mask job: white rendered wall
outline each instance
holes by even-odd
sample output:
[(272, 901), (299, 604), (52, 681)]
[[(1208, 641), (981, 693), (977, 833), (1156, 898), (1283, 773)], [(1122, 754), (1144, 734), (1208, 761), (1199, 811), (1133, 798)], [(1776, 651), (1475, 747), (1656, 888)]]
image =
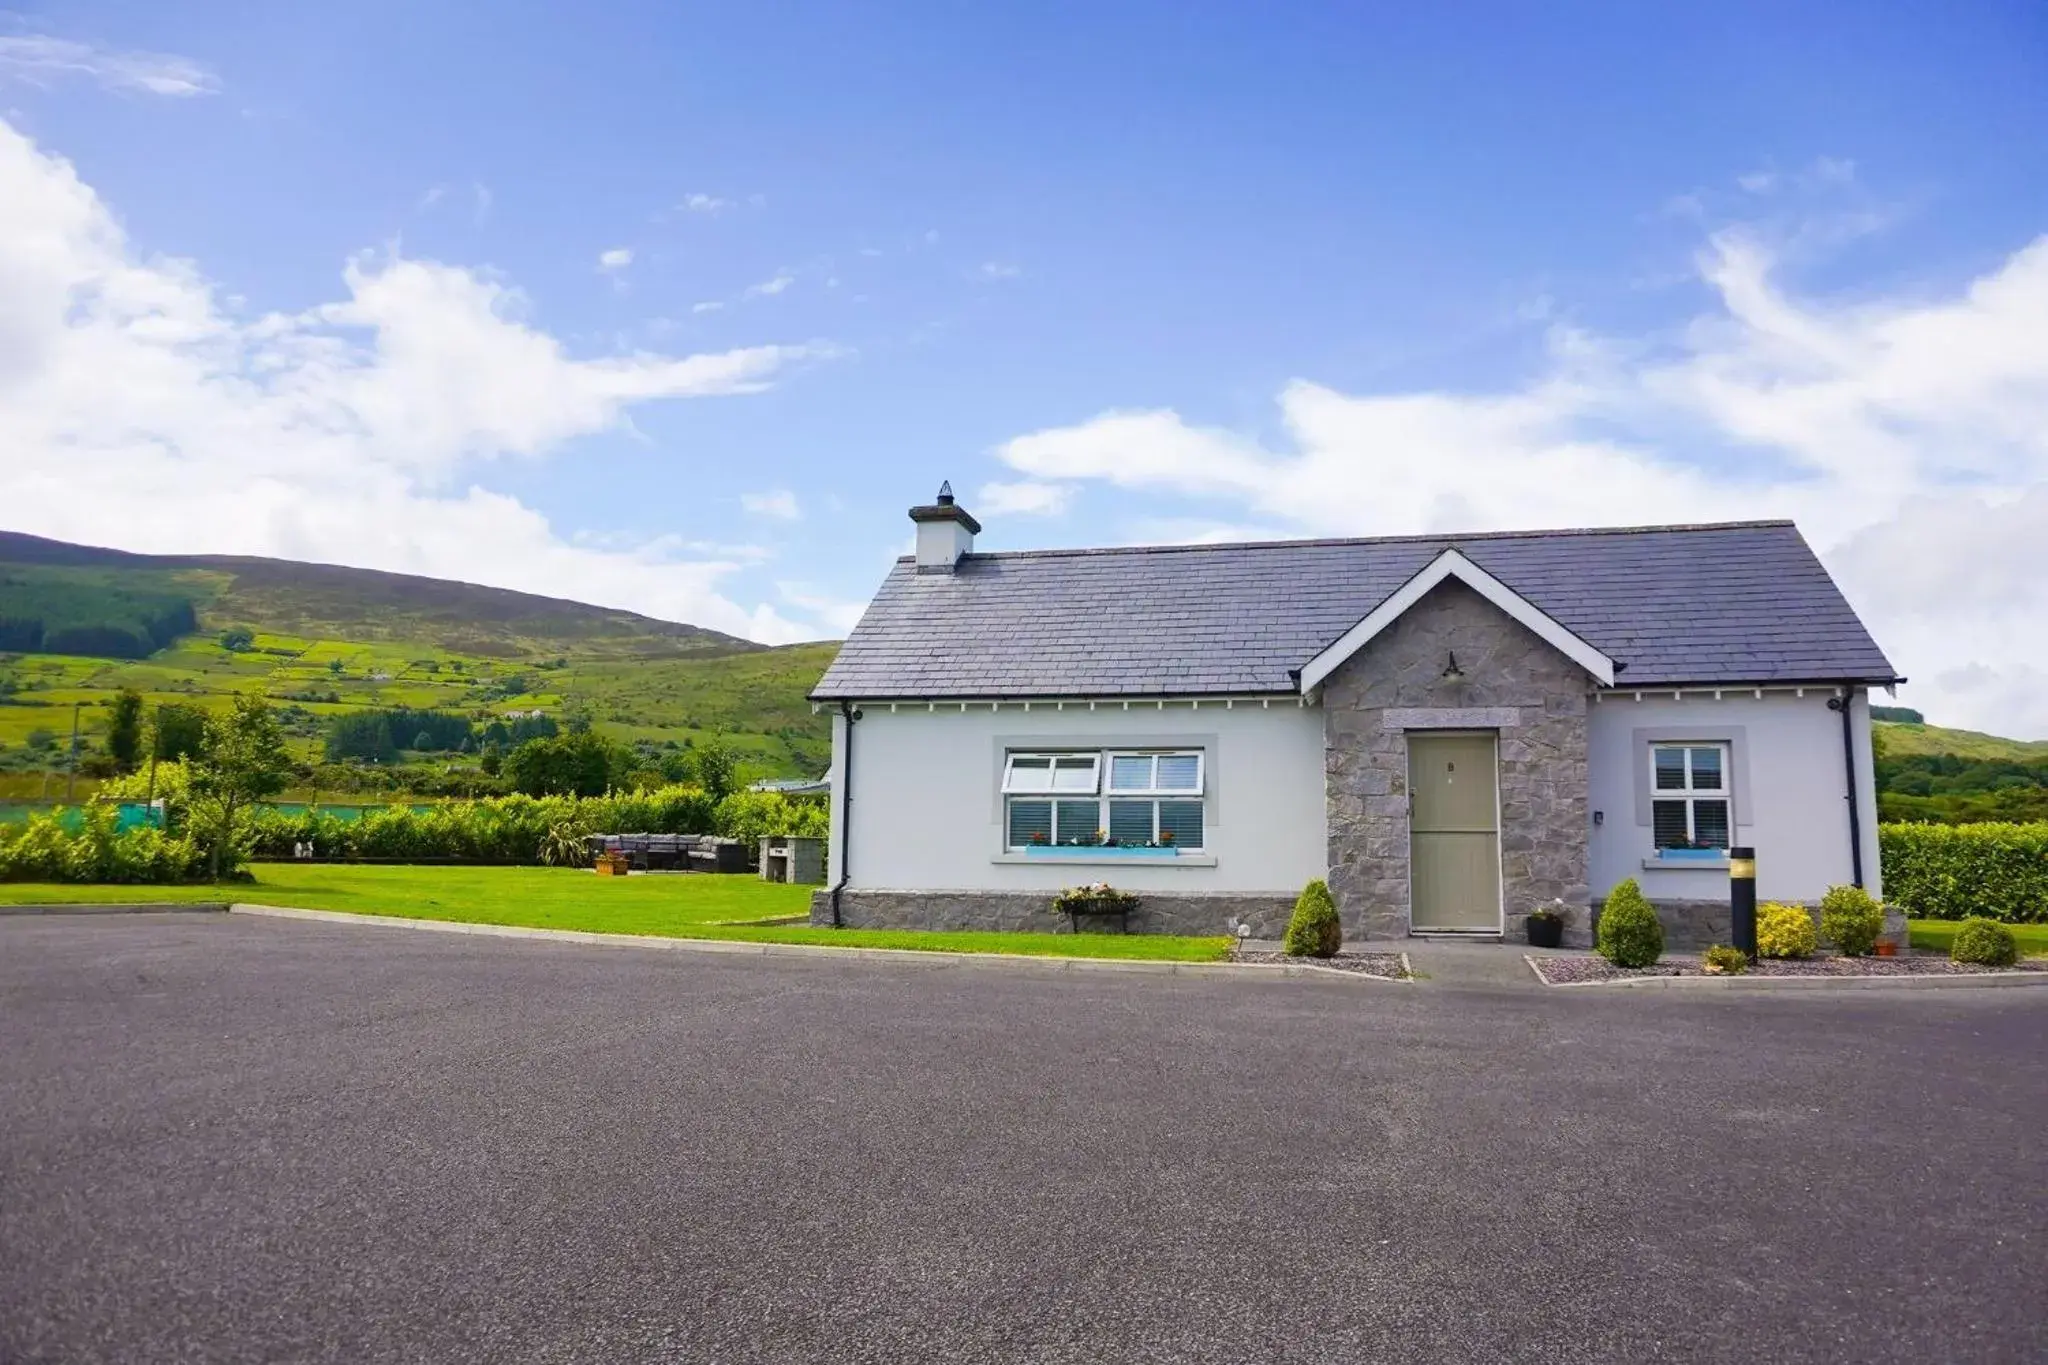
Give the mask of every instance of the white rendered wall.
[[(1815, 901), (1829, 886), (1853, 880), (1841, 715), (1827, 706), (1834, 689), (1818, 686), (1801, 697), (1791, 692), (1726, 691), (1721, 697), (1646, 693), (1639, 703), (1624, 691), (1605, 695), (1591, 710), (1589, 722), (1589, 806), (1604, 817), (1590, 832), (1590, 885), (1598, 898), (1626, 877), (1635, 877), (1651, 900), (1726, 900), (1727, 870), (1644, 867), (1653, 854), (1653, 838), (1640, 807), (1639, 769), (1647, 773), (1647, 743), (1687, 740), (1728, 742), (1736, 780), (1733, 843), (1755, 847), (1760, 899)], [(1867, 695), (1858, 692), (1851, 713), (1861, 825), (1864, 885), (1881, 897)]]
[[(864, 703), (853, 736), (851, 888), (899, 890), (1050, 890), (1102, 879), (1135, 890), (1202, 892), (1292, 892), (1325, 873), (1326, 851), (1322, 712), (1288, 700), (1270, 705), (1170, 702), (1161, 710), (1150, 702), (1051, 705), (979, 704), (899, 705)], [(1201, 858), (1006, 861), (1000, 767), (1004, 748), (1127, 747), (1201, 747), (1206, 752), (1205, 846)], [(844, 719), (834, 718), (832, 882), (841, 876), (840, 798), (846, 749)]]

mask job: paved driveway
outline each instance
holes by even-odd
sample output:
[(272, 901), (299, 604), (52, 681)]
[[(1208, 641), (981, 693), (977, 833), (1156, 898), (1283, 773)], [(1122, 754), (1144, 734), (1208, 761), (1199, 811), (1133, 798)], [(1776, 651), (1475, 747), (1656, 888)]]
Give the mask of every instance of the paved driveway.
[(708, 1361), (2039, 1360), (2048, 1349), (2048, 996), (2026, 991), (1714, 998), (997, 971), (591, 948), (215, 916), (0, 919), (0, 1361)]

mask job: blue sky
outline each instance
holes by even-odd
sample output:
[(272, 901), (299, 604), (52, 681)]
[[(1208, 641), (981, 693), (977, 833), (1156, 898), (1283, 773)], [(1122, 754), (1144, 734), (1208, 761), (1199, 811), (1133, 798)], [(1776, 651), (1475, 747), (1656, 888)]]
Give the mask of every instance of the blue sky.
[(0, 239), (0, 381), (36, 398), (0, 419), (9, 527), (141, 549), (273, 553), (455, 576), (608, 602), (778, 641), (841, 633), (908, 535), (903, 509), (948, 477), (987, 525), (982, 547), (1797, 516), (1927, 705), (1944, 719), (2048, 736), (2048, 601), (2030, 565), (2048, 520), (2048, 247), (2048, 21), (2039, 5), (834, 6), (77, 4), (38, 5), (0, 18), (0, 194), (27, 207)]

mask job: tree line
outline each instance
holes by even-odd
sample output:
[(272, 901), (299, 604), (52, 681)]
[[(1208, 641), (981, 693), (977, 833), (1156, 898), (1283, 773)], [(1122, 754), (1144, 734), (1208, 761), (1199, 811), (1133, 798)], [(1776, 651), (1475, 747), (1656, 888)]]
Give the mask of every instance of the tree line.
[(198, 628), (195, 605), (185, 597), (78, 581), (56, 575), (16, 568), (0, 573), (0, 651), (142, 659)]

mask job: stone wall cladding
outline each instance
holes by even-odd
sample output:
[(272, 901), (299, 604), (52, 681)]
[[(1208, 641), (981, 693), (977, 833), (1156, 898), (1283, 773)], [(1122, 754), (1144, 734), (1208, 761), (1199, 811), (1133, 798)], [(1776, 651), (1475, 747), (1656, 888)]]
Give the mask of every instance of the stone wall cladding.
[[(1587, 718), (1590, 678), (1577, 664), (1454, 578), (1441, 584), (1331, 675), (1323, 687), (1330, 883), (1348, 938), (1393, 938), (1409, 933), (1407, 737), (1412, 720), (1443, 710), (1489, 709), (1498, 736), (1504, 936), (1520, 942), (1528, 910), (1561, 898), (1570, 909), (1567, 942), (1590, 943), (1588, 870)], [(1454, 651), (1462, 678), (1441, 676)]]
[[(924, 930), (971, 930), (1064, 932), (1069, 921), (1050, 910), (1051, 893), (965, 890), (900, 891), (847, 889), (840, 897), (843, 927)], [(1233, 921), (1249, 922), (1254, 938), (1280, 938), (1292, 911), (1296, 893), (1141, 893), (1141, 905), (1129, 918), (1130, 932), (1187, 935), (1230, 934)], [(829, 926), (832, 922), (831, 891), (822, 889), (812, 895), (811, 923)], [(1102, 925), (1114, 931), (1114, 919)]]

